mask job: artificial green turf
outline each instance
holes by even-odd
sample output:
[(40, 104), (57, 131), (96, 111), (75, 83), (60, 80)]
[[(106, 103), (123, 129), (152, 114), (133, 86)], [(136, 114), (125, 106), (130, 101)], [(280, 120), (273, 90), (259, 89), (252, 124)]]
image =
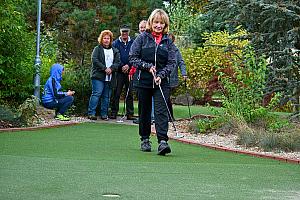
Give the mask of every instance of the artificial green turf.
[(105, 193), (116, 193), (121, 195), (120, 199), (231, 199), (296, 199), (300, 197), (300, 166), (295, 164), (289, 164), (277, 161), (224, 152), (220, 152), (196, 146), (179, 143), (173, 141), (169, 142), (173, 151), (170, 155), (164, 157), (156, 155), (157, 145), (153, 136), (152, 141), (154, 151), (150, 153), (142, 153), (139, 149), (138, 127), (118, 124), (88, 123), (69, 127), (56, 128), (33, 131), (26, 131), (0, 134), (0, 199), (94, 199), (113, 199), (101, 196)]

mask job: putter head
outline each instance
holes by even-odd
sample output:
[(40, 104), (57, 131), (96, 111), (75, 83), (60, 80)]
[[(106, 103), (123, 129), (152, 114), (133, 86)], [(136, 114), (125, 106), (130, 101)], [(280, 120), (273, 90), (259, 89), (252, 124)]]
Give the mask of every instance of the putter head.
[(125, 116), (122, 117), (118, 120), (115, 122), (119, 123), (123, 123), (124, 121)]
[(182, 138), (185, 136), (183, 135), (175, 135), (174, 138), (178, 138), (176, 139)]

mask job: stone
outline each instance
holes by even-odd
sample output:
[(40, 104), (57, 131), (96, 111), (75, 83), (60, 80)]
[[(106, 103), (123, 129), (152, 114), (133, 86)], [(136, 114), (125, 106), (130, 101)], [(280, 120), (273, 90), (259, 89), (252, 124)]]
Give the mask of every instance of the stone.
[(38, 117), (46, 120), (49, 119), (53, 119), (55, 116), (55, 110), (53, 109), (48, 109), (42, 106), (38, 106), (37, 109), (37, 115)]
[(194, 101), (194, 97), (190, 96), (192, 95), (186, 94), (188, 95), (178, 95), (175, 99), (174, 104), (187, 106), (189, 103), (189, 105), (193, 105)]

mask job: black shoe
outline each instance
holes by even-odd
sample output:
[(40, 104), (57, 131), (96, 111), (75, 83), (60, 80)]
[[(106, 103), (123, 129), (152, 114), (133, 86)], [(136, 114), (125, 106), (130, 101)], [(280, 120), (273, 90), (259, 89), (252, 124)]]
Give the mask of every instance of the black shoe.
[(151, 152), (151, 141), (150, 143), (149, 139), (144, 139), (141, 143), (141, 151), (147, 152)]
[(162, 155), (164, 156), (166, 154), (171, 153), (171, 149), (167, 142), (163, 140), (161, 140), (158, 147), (158, 155)]
[(109, 120), (108, 116), (101, 116), (101, 119), (107, 121)]
[(93, 120), (97, 120), (97, 117), (94, 115), (90, 115), (89, 114), (88, 119)]
[(138, 118), (134, 120), (133, 121), (134, 124), (139, 124), (139, 118)]
[(112, 114), (108, 117), (111, 119), (116, 119), (117, 118), (116, 114)]
[(133, 116), (134, 115), (129, 114), (128, 116), (127, 114), (127, 120), (135, 120), (138, 119)]

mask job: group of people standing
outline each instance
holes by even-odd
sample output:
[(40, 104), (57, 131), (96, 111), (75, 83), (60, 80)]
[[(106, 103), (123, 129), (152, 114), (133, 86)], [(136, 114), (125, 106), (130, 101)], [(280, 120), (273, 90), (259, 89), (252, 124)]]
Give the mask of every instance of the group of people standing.
[[(119, 111), (119, 105), (120, 99), (123, 89), (125, 89), (125, 104), (127, 120), (137, 120), (134, 116), (134, 110), (133, 85), (132, 81), (134, 72), (133, 71), (134, 67), (129, 62), (129, 52), (134, 41), (129, 35), (130, 33), (130, 28), (126, 25), (120, 26), (120, 35), (117, 39), (113, 41), (113, 36), (111, 31), (107, 30), (102, 31), (98, 39), (99, 45), (95, 47), (92, 56), (92, 72), (91, 76), (92, 82), (92, 92), (89, 103), (88, 112), (88, 119), (97, 120), (96, 114), (96, 110), (99, 100), (101, 100), (101, 104), (100, 115), (102, 120), (116, 119)], [(112, 72), (110, 80), (98, 77), (94, 74), (102, 73), (104, 77), (108, 68)], [(140, 33), (144, 32), (146, 27), (146, 21), (140, 21), (139, 28)], [(104, 45), (103, 37), (105, 36), (109, 37), (110, 44)], [(107, 55), (107, 50), (115, 52), (113, 56)], [(107, 63), (107, 59), (112, 59), (114, 63), (114, 67), (111, 62)], [(100, 83), (102, 85), (108, 85), (105, 87), (99, 87)], [(110, 115), (109, 112), (109, 103), (110, 101)], [(99, 68), (99, 66), (103, 66), (103, 68)]]
[[(98, 39), (99, 44), (94, 49), (92, 55), (91, 81), (92, 83), (92, 93), (90, 97), (88, 109), (88, 118), (92, 120), (96, 120), (96, 109), (100, 100), (100, 116), (102, 120), (116, 119), (119, 109), (119, 104), (120, 98), (123, 88), (125, 88), (126, 94), (125, 100), (126, 106), (126, 115), (128, 120), (134, 120), (133, 87), (135, 90), (138, 98), (139, 132), (141, 143), (140, 150), (146, 152), (151, 152), (151, 146), (150, 138), (151, 128), (151, 112), (154, 112), (155, 126), (157, 135), (158, 147), (158, 155), (164, 155), (170, 153), (171, 149), (168, 143), (168, 122), (174, 118), (171, 105), (170, 95), (171, 89), (178, 85), (178, 65), (185, 80), (187, 78), (185, 65), (178, 49), (174, 43), (175, 37), (169, 33), (169, 18), (165, 11), (161, 9), (155, 9), (151, 14), (146, 22), (144, 19), (139, 25), (139, 33), (134, 40), (129, 36), (130, 30), (129, 26), (124, 25), (120, 27), (120, 37), (113, 41), (113, 35), (111, 31), (107, 30), (102, 31)], [(71, 96), (76, 92), (70, 91), (64, 94), (66, 98)], [(63, 116), (65, 110), (57, 109), (57, 115)], [(55, 79), (51, 74), (50, 83), (56, 83)], [(44, 106), (49, 107), (47, 102), (43, 102)], [(73, 97), (69, 103), (73, 103)], [(55, 98), (55, 104), (59, 104)]]

